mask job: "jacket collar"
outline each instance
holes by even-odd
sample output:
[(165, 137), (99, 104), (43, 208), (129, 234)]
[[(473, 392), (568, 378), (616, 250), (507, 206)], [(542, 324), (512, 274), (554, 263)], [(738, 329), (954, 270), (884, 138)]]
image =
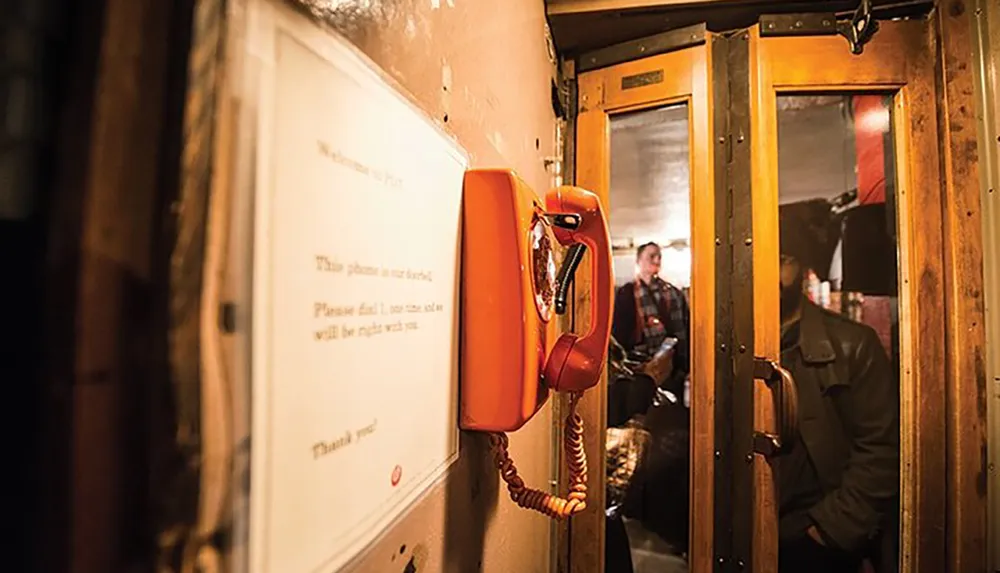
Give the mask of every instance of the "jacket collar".
[(635, 288), (638, 288), (642, 286), (649, 288), (656, 286), (663, 287), (667, 286), (669, 284), (663, 279), (657, 275), (652, 276), (648, 283), (642, 280), (642, 278), (637, 275), (633, 283)]
[(799, 345), (804, 360), (809, 363), (816, 363), (820, 364), (834, 362), (836, 355), (824, 319), (824, 310), (807, 299), (803, 303), (800, 320), (800, 336)]

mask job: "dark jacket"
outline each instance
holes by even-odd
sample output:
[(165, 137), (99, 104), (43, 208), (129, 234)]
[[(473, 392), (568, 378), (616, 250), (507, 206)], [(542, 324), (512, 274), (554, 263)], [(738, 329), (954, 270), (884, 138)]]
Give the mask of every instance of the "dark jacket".
[(862, 551), (880, 530), (887, 528), (897, 518), (900, 470), (899, 381), (875, 331), (866, 325), (857, 323), (807, 302), (802, 312), (800, 326), (802, 360), (792, 373), (798, 389), (800, 421), (802, 437), (826, 496), (809, 511), (809, 515), (827, 539), (840, 548), (852, 552)]
[[(636, 305), (635, 289), (636, 285), (635, 281), (629, 281), (617, 289), (615, 293), (612, 328), (612, 335), (625, 350), (632, 351), (642, 340), (642, 328), (638, 321), (638, 313)], [(690, 371), (690, 352), (689, 347), (690, 333), (686, 332), (681, 336), (675, 351), (674, 368), (680, 372), (686, 373)], [(667, 320), (670, 314), (665, 302), (661, 300), (657, 303), (660, 317), (668, 326), (667, 335), (677, 337), (678, 333), (671, 332)], [(689, 329), (689, 319), (690, 313), (685, 297), (681, 293), (683, 308), (680, 309), (685, 323), (684, 328)], [(676, 288), (669, 284), (669, 288)]]
[[(612, 335), (625, 350), (630, 351), (641, 342), (642, 330), (638, 322), (638, 314), (636, 305), (635, 290), (636, 285), (635, 281), (629, 281), (618, 288), (615, 292), (613, 311)], [(663, 301), (659, 301), (657, 305), (661, 316), (666, 316), (668, 311)]]

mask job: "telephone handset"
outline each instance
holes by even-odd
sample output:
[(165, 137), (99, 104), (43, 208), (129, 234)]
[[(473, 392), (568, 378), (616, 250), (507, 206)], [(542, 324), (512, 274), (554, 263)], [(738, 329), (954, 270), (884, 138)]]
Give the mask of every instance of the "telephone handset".
[[(557, 213), (554, 217), (554, 232), (557, 239), (564, 246), (582, 244), (593, 253), (592, 274), (592, 295), (590, 299), (591, 324), (587, 333), (582, 336), (566, 332), (560, 336), (547, 361), (544, 375), (555, 391), (583, 391), (597, 384), (606, 359), (611, 327), (613, 288), (613, 272), (608, 225), (599, 200), (596, 195), (577, 187), (562, 186), (550, 191), (546, 197), (546, 205), (550, 212)], [(573, 218), (576, 225), (560, 224), (560, 220)], [(576, 257), (570, 264), (577, 266), (582, 258)]]
[[(463, 201), (464, 228), (462, 302), (461, 428), (489, 432), (496, 451), (495, 462), (516, 504), (556, 518), (565, 518), (586, 508), (586, 456), (583, 448), (582, 419), (575, 411), (583, 391), (597, 384), (605, 362), (610, 335), (613, 291), (612, 260), (607, 222), (598, 197), (578, 187), (561, 186), (546, 193), (544, 207), (532, 190), (510, 170), (473, 170), (466, 173)], [(546, 402), (549, 390), (570, 392), (570, 411), (566, 421), (564, 446), (570, 468), (570, 493), (566, 500), (525, 486), (508, 455), (506, 433), (521, 428)], [(566, 288), (582, 258), (584, 248), (592, 253), (590, 310), (591, 320), (587, 333), (558, 333), (553, 317), (565, 311)], [(570, 248), (561, 272), (557, 272), (554, 253), (554, 242)]]

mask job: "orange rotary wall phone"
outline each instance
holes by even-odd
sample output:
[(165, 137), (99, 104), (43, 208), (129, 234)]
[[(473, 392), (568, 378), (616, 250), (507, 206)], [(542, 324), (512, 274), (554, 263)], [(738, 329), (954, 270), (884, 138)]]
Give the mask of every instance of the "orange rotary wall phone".
[[(583, 446), (581, 417), (575, 411), (583, 391), (597, 384), (606, 359), (612, 316), (613, 274), (608, 225), (597, 195), (576, 187), (562, 186), (547, 192), (544, 209), (531, 189), (509, 170), (474, 170), (466, 172), (463, 201), (464, 225), (462, 304), (461, 428), (491, 433), (497, 466), (515, 504), (563, 519), (586, 508), (586, 457)], [(564, 446), (570, 468), (570, 495), (565, 499), (525, 486), (507, 453), (507, 432), (521, 428), (545, 403), (549, 390), (571, 393), (570, 410), (566, 421)], [(592, 254), (591, 326), (585, 334), (559, 333), (553, 316), (564, 311), (567, 287), (586, 247)], [(557, 272), (553, 250), (555, 242), (570, 247), (561, 270)]]

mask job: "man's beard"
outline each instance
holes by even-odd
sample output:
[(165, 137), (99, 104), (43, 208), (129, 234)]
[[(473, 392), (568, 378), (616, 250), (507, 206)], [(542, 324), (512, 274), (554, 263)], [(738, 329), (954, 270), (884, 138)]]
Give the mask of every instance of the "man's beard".
[(803, 297), (802, 286), (800, 281), (793, 281), (791, 286), (780, 286), (780, 316), (783, 319), (793, 316), (801, 308)]

